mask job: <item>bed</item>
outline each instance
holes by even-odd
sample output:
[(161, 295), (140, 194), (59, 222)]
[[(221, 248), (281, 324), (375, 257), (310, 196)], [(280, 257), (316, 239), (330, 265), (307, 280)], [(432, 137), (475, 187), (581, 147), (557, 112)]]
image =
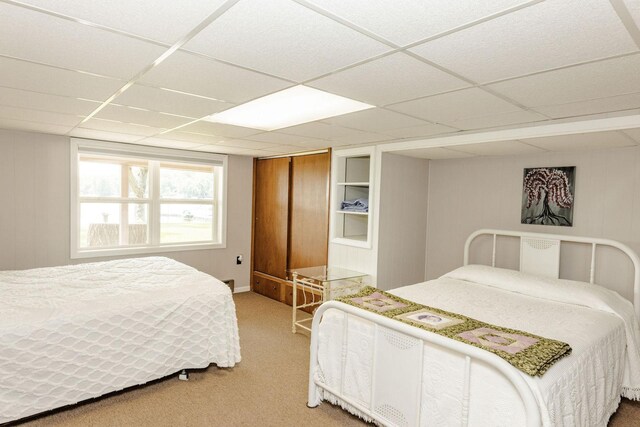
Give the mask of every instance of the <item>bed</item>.
[(241, 360), (235, 308), (230, 289), (217, 279), (178, 262), (164, 257), (149, 257), (39, 269), (0, 272), (0, 423), (4, 423), (151, 381), (185, 369), (205, 368), (213, 363), (220, 367), (232, 367)]
[[(312, 329), (308, 406), (314, 407), (324, 400), (336, 404), (368, 421), (395, 426), (444, 426), (459, 425), (484, 426), (605, 426), (623, 396), (640, 401), (640, 328), (638, 324), (640, 289), (640, 262), (636, 254), (623, 244), (609, 240), (495, 230), (480, 230), (470, 236), (465, 246), (464, 266), (434, 280), (389, 291), (395, 296), (477, 319), (568, 343), (572, 349), (571, 355), (560, 359), (541, 377), (533, 377), (521, 372), (501, 358), (485, 350), (337, 301), (326, 302), (315, 312)], [(599, 245), (613, 247), (629, 257), (634, 267), (633, 304), (615, 292), (594, 284), (596, 249)], [(590, 283), (559, 279), (560, 247), (563, 242), (591, 246)], [(520, 239), (520, 270), (495, 268), (496, 236), (510, 236)], [(492, 266), (469, 265), (469, 250), (472, 240), (481, 235), (493, 236)]]

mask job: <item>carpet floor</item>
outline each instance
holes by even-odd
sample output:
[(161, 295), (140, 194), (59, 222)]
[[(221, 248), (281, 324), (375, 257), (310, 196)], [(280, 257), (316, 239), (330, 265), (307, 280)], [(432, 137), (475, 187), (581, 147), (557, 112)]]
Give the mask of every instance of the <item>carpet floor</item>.
[[(301, 334), (291, 334), (291, 308), (254, 293), (248, 292), (235, 295), (241, 342), (242, 362), (233, 369), (219, 369), (213, 366), (203, 370), (191, 372), (189, 382), (179, 381), (175, 375), (152, 383), (52, 412), (29, 420), (20, 426), (96, 426), (270, 426), (363, 426), (363, 422), (337, 407), (324, 403), (314, 410), (306, 407), (309, 338)], [(612, 427), (640, 427), (640, 402), (633, 402), (623, 399), (620, 407), (608, 425)]]

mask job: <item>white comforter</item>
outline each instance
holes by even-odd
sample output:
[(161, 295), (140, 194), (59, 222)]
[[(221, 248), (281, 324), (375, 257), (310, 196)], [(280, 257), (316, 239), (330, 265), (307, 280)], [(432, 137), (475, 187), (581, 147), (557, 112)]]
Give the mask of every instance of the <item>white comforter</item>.
[[(492, 324), (521, 330), (569, 343), (573, 350), (572, 355), (560, 360), (541, 379), (522, 374), (531, 387), (540, 405), (544, 426), (604, 426), (619, 404), (620, 395), (640, 399), (640, 330), (631, 304), (616, 293), (597, 286), (579, 282), (538, 278), (514, 271), (481, 266), (466, 266), (430, 282), (394, 289), (391, 293), (416, 302), (469, 316)], [(344, 378), (350, 395), (363, 403), (372, 392), (370, 359), (361, 349), (374, 347), (359, 342), (359, 349), (345, 348), (343, 315), (327, 310), (320, 326), (319, 337), (319, 372), (316, 378), (324, 379), (330, 388), (337, 389)], [(464, 360), (446, 350), (425, 348), (420, 415), (420, 425), (445, 426), (461, 424), (463, 385), (462, 368)], [(473, 370), (470, 395), (469, 426), (524, 426), (524, 410), (514, 388), (504, 379), (487, 368), (479, 367)], [(362, 321), (354, 322), (350, 320), (360, 340), (373, 336), (372, 325)], [(335, 396), (323, 391), (324, 398), (342, 405), (355, 413), (359, 412)], [(342, 372), (339, 360), (346, 356), (346, 368)]]
[(215, 278), (168, 258), (150, 257), (33, 270), (0, 272), (0, 423), (6, 422), (153, 380), (186, 368), (204, 368), (213, 362), (221, 367), (230, 367), (241, 360), (235, 308), (229, 288)]

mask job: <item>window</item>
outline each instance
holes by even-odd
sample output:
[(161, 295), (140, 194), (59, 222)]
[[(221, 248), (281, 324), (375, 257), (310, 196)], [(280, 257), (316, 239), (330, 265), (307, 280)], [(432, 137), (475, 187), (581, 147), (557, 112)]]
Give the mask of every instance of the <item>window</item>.
[(79, 258), (112, 255), (134, 254), (224, 247), (226, 238), (226, 156), (205, 153), (185, 152), (141, 146), (73, 139), (71, 153), (71, 258)]

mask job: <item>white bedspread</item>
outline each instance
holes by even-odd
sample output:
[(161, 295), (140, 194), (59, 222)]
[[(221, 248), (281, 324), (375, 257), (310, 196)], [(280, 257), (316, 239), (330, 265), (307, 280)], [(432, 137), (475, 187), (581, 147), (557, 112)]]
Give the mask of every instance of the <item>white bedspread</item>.
[[(542, 418), (545, 426), (605, 426), (610, 416), (617, 408), (621, 394), (637, 399), (640, 376), (637, 369), (640, 365), (638, 323), (631, 304), (615, 293), (595, 285), (549, 279), (540, 279), (517, 272), (480, 266), (466, 266), (433, 281), (395, 289), (391, 293), (422, 304), (466, 315), (488, 323), (525, 331), (569, 343), (573, 350), (572, 354), (556, 363), (541, 379), (522, 374), (531, 387), (542, 409)], [(372, 349), (373, 345), (366, 345), (362, 342), (373, 336), (373, 325), (368, 322), (349, 320), (350, 330), (344, 333), (343, 316), (334, 311), (327, 311), (320, 326), (319, 337), (319, 357), (320, 371), (316, 374), (331, 388), (338, 389), (343, 377), (350, 396), (361, 403), (366, 401), (371, 389), (371, 358), (362, 349)], [(425, 347), (420, 424), (427, 426), (461, 425), (464, 359), (446, 350)], [(514, 388), (503, 378), (487, 367), (477, 366), (473, 370), (470, 392), (469, 426), (507, 426), (524, 425), (524, 409)], [(348, 406), (334, 396), (324, 392), (325, 399)], [(345, 342), (358, 342), (358, 348), (342, 348)], [(346, 369), (341, 371), (339, 357), (346, 357)]]
[(229, 288), (217, 279), (168, 258), (150, 257), (40, 269), (0, 272), (0, 423), (9, 421), (70, 404), (159, 378), (186, 368), (204, 368), (213, 362), (221, 367), (230, 367), (241, 360), (235, 308)]

